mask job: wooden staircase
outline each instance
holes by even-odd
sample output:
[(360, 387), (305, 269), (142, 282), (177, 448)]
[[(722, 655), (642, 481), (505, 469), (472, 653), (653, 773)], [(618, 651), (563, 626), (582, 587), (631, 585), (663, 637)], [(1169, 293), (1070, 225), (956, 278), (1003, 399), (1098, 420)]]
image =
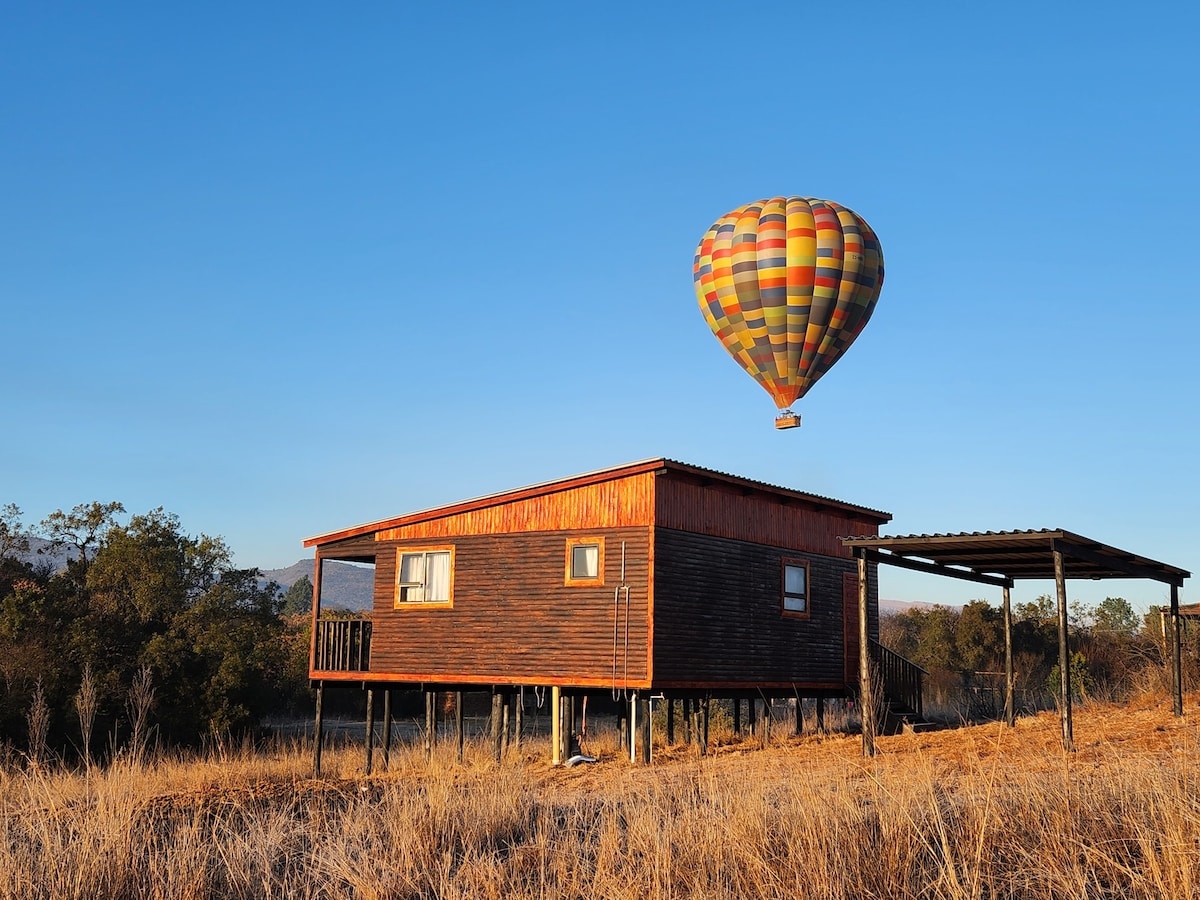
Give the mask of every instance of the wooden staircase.
[(879, 716), (879, 734), (894, 734), (904, 730), (911, 731), (929, 730), (937, 726), (923, 719), (923, 679), (928, 671), (872, 639), (870, 647), (876, 682), (880, 685)]

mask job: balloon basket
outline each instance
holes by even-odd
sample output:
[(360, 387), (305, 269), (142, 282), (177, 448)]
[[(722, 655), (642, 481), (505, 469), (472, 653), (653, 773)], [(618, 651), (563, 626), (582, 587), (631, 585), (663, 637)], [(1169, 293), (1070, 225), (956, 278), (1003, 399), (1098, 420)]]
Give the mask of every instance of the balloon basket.
[(780, 430), (798, 427), (801, 425), (801, 418), (799, 414), (795, 414), (789, 410), (782, 413), (775, 418), (775, 428)]

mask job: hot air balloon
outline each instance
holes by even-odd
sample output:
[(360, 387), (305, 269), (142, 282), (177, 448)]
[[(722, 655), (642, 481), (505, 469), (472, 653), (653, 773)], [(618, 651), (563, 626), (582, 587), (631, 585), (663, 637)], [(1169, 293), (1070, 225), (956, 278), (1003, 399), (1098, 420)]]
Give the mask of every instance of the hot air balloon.
[(798, 427), (801, 418), (790, 409), (838, 360), (865, 326), (875, 308), (885, 271), (880, 243), (869, 225), (853, 211), (831, 201), (800, 197), (776, 197), (743, 205), (715, 221), (698, 245), (694, 265), (694, 284), (702, 313), (717, 338), (734, 359), (769, 392), (781, 412), (776, 419), (776, 428)]

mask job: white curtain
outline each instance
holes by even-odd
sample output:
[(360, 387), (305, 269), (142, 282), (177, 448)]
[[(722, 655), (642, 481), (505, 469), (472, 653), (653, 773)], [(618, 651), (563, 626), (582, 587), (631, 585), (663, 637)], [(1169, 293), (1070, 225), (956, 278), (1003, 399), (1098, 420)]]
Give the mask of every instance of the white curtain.
[(447, 552), (433, 552), (427, 554), (426, 581), (426, 595), (425, 600), (429, 602), (444, 603), (450, 601), (451, 554)]

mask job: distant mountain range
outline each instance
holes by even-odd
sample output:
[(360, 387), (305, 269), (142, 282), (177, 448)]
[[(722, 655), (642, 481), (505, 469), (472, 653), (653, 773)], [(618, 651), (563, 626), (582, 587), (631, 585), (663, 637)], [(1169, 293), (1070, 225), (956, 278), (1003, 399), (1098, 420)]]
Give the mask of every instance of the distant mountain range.
[[(369, 610), (373, 607), (374, 567), (326, 560), (323, 567), (322, 609), (345, 609), (353, 611)], [(261, 574), (264, 581), (275, 581), (286, 590), (303, 577), (313, 578), (313, 559), (304, 559), (282, 569), (262, 570)]]

